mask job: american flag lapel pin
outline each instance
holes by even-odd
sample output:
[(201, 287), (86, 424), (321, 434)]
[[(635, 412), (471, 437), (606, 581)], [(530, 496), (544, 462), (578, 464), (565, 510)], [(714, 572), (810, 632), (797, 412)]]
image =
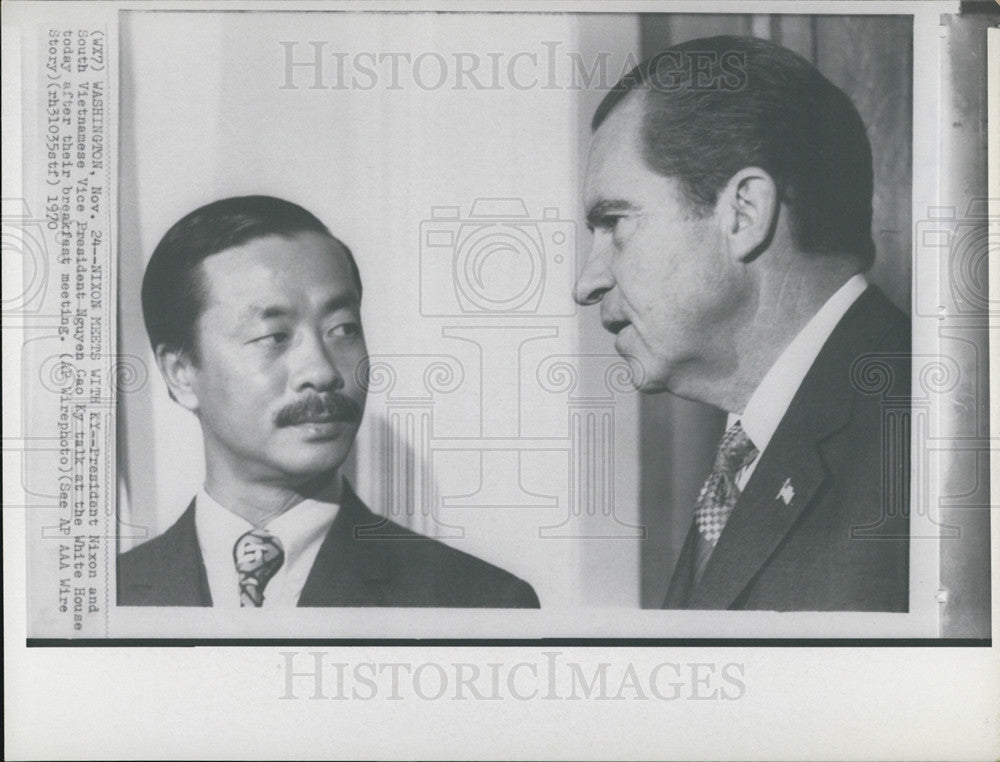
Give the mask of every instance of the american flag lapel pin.
[(792, 484), (790, 478), (786, 478), (784, 481), (775, 498), (783, 501), (786, 506), (790, 505), (794, 497), (794, 489)]

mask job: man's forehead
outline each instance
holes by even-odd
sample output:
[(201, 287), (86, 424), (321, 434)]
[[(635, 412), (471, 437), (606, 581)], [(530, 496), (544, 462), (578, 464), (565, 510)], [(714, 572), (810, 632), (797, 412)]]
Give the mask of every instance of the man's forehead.
[(200, 263), (202, 284), (209, 301), (239, 302), (244, 308), (250, 304), (261, 305), (284, 295), (307, 294), (320, 299), (339, 298), (353, 295), (357, 302), (357, 286), (344, 248), (333, 239), (316, 233), (303, 233), (288, 237), (273, 235), (259, 238), (211, 255)]
[(604, 155), (618, 151), (642, 149), (642, 128), (645, 106), (642, 91), (635, 91), (624, 97), (607, 115), (594, 134), (591, 146), (591, 154)]
[(595, 132), (590, 147), (585, 183), (585, 201), (588, 205), (600, 201), (609, 194), (618, 195), (625, 191), (634, 179), (637, 171), (646, 168), (642, 153), (642, 130), (643, 102), (640, 93), (631, 93), (611, 111)]
[(313, 256), (326, 256), (334, 260), (346, 259), (346, 252), (343, 246), (333, 238), (321, 233), (310, 231), (304, 231), (289, 234), (269, 233), (219, 251), (205, 258), (205, 263), (222, 260), (235, 261), (241, 259), (245, 261), (257, 261), (267, 263), (279, 260)]

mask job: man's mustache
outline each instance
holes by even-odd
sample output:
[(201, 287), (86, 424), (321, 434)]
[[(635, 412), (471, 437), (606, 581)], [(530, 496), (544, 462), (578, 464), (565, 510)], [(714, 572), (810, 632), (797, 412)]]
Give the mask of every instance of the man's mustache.
[(310, 395), (288, 405), (279, 410), (275, 417), (275, 422), (278, 427), (285, 427), (308, 423), (315, 423), (335, 421), (348, 422), (359, 422), (361, 415), (360, 406), (350, 398), (336, 393)]

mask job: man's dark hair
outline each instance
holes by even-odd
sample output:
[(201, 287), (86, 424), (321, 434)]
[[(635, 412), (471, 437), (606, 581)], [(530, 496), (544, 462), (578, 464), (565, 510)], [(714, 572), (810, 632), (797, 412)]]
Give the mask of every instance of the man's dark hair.
[(687, 41), (649, 58), (626, 75), (602, 101), (591, 124), (596, 131), (611, 111), (632, 91), (644, 95), (643, 156), (648, 166), (657, 173), (678, 179), (690, 204), (701, 213), (715, 205), (718, 194), (738, 170), (755, 165), (771, 174), (790, 213), (790, 226), (796, 247), (806, 253), (851, 255), (866, 270), (874, 260), (875, 249), (871, 234), (873, 179), (871, 150), (864, 125), (850, 98), (801, 56), (770, 42), (749, 37), (721, 36)]
[(298, 234), (312, 232), (328, 237), (345, 250), (360, 297), (361, 289), (360, 275), (351, 250), (335, 237), (319, 219), (299, 205), (274, 197), (257, 195), (223, 199), (201, 207), (188, 214), (172, 226), (157, 245), (147, 266), (142, 285), (142, 308), (147, 331), (154, 352), (161, 343), (176, 351), (187, 351), (197, 363), (198, 355), (195, 326), (204, 306), (206, 292), (198, 270), (201, 262), (209, 256), (263, 237), (276, 235), (288, 238)]

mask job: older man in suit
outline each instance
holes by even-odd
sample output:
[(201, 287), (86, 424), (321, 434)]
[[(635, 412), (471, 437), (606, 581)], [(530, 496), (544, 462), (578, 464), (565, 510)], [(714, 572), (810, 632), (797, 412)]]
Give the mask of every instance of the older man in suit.
[(772, 43), (750, 38), (718, 37), (687, 42), (642, 63), (610, 92), (597, 110), (584, 194), (594, 245), (575, 289), (578, 303), (600, 304), (602, 321), (631, 367), (636, 386), (644, 392), (668, 392), (712, 405), (730, 414), (727, 428), (704, 486), (664, 604), (666, 608), (906, 611), (908, 607), (908, 414), (895, 417), (910, 393), (909, 320), (863, 275), (873, 262), (871, 152), (863, 123), (848, 97), (801, 57)]
[(367, 353), (360, 317), (361, 279), (351, 251), (306, 209), (266, 195), (225, 199), (195, 210), (171, 227), (153, 253), (144, 278), (142, 293), (144, 317), (156, 360), (173, 399), (199, 417), (205, 448), (205, 485), (179, 520), (166, 532), (118, 557), (118, 605), (256, 607), (289, 606), (404, 606), (537, 607), (538, 600), (529, 584), (487, 563), (375, 516), (356, 496), (338, 471), (353, 443), (365, 404), (364, 370)]

